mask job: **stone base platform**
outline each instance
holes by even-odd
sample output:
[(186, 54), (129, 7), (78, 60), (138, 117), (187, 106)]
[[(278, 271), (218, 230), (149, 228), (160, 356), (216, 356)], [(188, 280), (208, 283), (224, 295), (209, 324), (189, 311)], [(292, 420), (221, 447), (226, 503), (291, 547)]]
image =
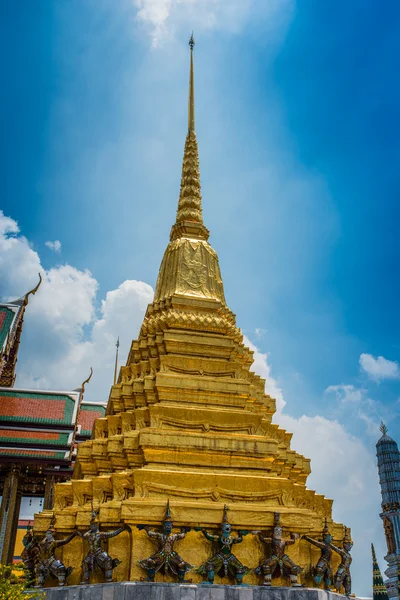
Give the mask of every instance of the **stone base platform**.
[(119, 582), (115, 583), (86, 585), (45, 588), (46, 600), (343, 600), (345, 596), (335, 593), (313, 588), (280, 587), (274, 586), (268, 588), (257, 586), (211, 585), (189, 584), (135, 582)]

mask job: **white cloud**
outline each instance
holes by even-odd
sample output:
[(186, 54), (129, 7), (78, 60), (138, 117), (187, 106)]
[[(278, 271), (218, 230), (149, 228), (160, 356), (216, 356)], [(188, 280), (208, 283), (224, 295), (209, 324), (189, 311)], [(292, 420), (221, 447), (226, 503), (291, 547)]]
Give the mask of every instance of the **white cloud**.
[(257, 328), (253, 331), (255, 331), (255, 336), (256, 334), (257, 339), (263, 339), (264, 336), (267, 331), (266, 329), (261, 328)]
[(369, 397), (368, 392), (365, 388), (358, 388), (353, 385), (346, 384), (328, 386), (324, 393), (327, 395), (334, 394), (338, 404), (338, 417), (345, 418), (359, 419), (363, 422), (366, 428), (366, 433), (376, 439), (379, 437), (379, 424), (381, 420), (391, 420), (393, 414), (389, 417), (391, 413), (390, 407), (384, 405), (380, 402)]
[(0, 213), (0, 280), (3, 286), (2, 293), (9, 297), (19, 297), (37, 282), (37, 272), (42, 272), (43, 282), (35, 297), (31, 299), (24, 321), (23, 342), (20, 348), (16, 386), (49, 389), (69, 389), (78, 387), (89, 372), (90, 365), (95, 371), (86, 393), (86, 399), (107, 401), (113, 377), (116, 339), (119, 334), (121, 343), (120, 356), (127, 356), (131, 340), (137, 335), (147, 305), (153, 297), (153, 290), (149, 284), (132, 280), (125, 281), (115, 290), (109, 291), (101, 302), (100, 311), (96, 311), (97, 281), (88, 270), (82, 271), (68, 264), (43, 270), (38, 254), (31, 249), (27, 240), (21, 236), (16, 222)]
[(136, 19), (144, 25), (150, 36), (153, 47), (157, 47), (167, 39), (173, 37), (178, 28), (185, 28), (188, 34), (194, 28), (195, 34), (199, 31), (214, 29), (236, 33), (244, 27), (250, 17), (254, 17), (258, 13), (262, 13), (265, 26), (269, 29), (271, 34), (284, 29), (293, 12), (294, 6), (293, 0), (245, 0), (184, 0), (132, 0), (136, 13)]
[(11, 218), (4, 215), (3, 211), (0, 210), (0, 235), (3, 236), (7, 236), (10, 234), (15, 233), (19, 233), (19, 228), (17, 222)]
[(398, 363), (387, 359), (382, 356), (375, 357), (370, 354), (364, 354), (366, 353), (360, 355), (359, 362), (362, 370), (367, 373), (370, 378), (379, 381), (386, 379), (400, 379), (400, 367)]
[(328, 387), (325, 391), (327, 393), (334, 393), (338, 402), (343, 406), (349, 403), (354, 404), (359, 404), (363, 398), (364, 390), (357, 388), (353, 385), (339, 384), (341, 385), (333, 385)]
[[(25, 386), (68, 389), (78, 387), (93, 366), (94, 375), (86, 390), (86, 399), (106, 402), (113, 380), (116, 339), (120, 336), (120, 356), (124, 361), (128, 354), (131, 341), (136, 338), (148, 303), (152, 300), (153, 290), (151, 286), (143, 282), (132, 280), (124, 281), (116, 290), (108, 291), (99, 311), (94, 310), (98, 284), (88, 271), (81, 272), (69, 266), (52, 269), (49, 276), (50, 282), (31, 303), (25, 319), (23, 352), (21, 358), (21, 367), (18, 372), (17, 385)], [(31, 352), (40, 331), (45, 332), (44, 341), (39, 352)], [(51, 305), (50, 310), (45, 309), (50, 300)]]
[(48, 248), (58, 253), (61, 251), (61, 242), (58, 240), (53, 241), (55, 242), (50, 241), (46, 241), (45, 244)]
[(42, 270), (38, 254), (31, 248), (26, 238), (21, 235), (15, 235), (19, 233), (19, 227), (15, 220), (6, 216), (0, 210), (0, 295), (3, 299), (20, 297), (35, 285), (38, 279), (37, 273)]

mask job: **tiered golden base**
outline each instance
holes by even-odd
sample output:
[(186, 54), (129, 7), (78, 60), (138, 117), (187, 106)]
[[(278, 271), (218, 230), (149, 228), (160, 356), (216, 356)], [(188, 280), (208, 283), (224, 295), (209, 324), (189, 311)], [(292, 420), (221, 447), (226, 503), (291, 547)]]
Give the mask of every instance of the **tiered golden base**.
[[(280, 511), (285, 537), (291, 532), (319, 537), (326, 517), (335, 540), (340, 544), (344, 533), (343, 526), (331, 523), (332, 501), (307, 489), (305, 485), (310, 469), (309, 460), (290, 449), (291, 435), (271, 422), (276, 402), (264, 393), (264, 381), (249, 371), (253, 353), (243, 345), (240, 331), (235, 327), (234, 317), (222, 303), (212, 299), (182, 298), (178, 296), (149, 307), (139, 339), (133, 342), (127, 365), (121, 369), (120, 382), (112, 388), (107, 417), (96, 421), (93, 440), (80, 444), (74, 480), (56, 486), (54, 511), (57, 532), (88, 527), (93, 506), (98, 511), (101, 528), (114, 528), (124, 521), (132, 526), (132, 534), (124, 533), (109, 541), (109, 553), (123, 562), (114, 572), (118, 580), (139, 579), (145, 575), (136, 562), (155, 551), (145, 532), (136, 530), (135, 524), (161, 525), (168, 497), (175, 527), (183, 526), (217, 528), (221, 522), (224, 503), (229, 506), (229, 519), (234, 529), (269, 531), (273, 526), (273, 512)], [(188, 563), (199, 565), (212, 554), (211, 544), (198, 532), (191, 531), (176, 549)], [(312, 586), (311, 565), (316, 563), (320, 553), (304, 541), (299, 541), (288, 551), (294, 561), (304, 567), (301, 582)], [(263, 558), (265, 550), (256, 536), (249, 534), (235, 550), (239, 559), (248, 567), (256, 567)], [(81, 539), (74, 539), (64, 550), (63, 559), (66, 565), (76, 566), (69, 582), (78, 582), (83, 551)], [(45, 531), (53, 514), (44, 512), (35, 517), (35, 530)], [(208, 312), (213, 331), (191, 331)], [(148, 333), (149, 324), (155, 317), (166, 324), (165, 330), (152, 335)], [(177, 311), (187, 328), (168, 327), (170, 314)], [(250, 583), (260, 582), (253, 573), (245, 578)], [(194, 573), (189, 576), (195, 583), (201, 578)], [(275, 579), (274, 583), (286, 584), (285, 580)]]

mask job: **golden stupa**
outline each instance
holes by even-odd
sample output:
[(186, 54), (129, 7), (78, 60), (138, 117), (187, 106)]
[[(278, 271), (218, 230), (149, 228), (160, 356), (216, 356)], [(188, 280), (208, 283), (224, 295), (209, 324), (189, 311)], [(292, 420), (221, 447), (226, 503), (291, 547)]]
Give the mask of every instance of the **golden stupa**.
[[(292, 532), (319, 539), (326, 520), (335, 543), (341, 545), (344, 535), (343, 525), (332, 522), (332, 501), (306, 488), (306, 481), (310, 471), (310, 460), (290, 449), (291, 434), (271, 422), (275, 409), (275, 400), (264, 393), (265, 381), (251, 371), (253, 352), (243, 344), (243, 336), (226, 302), (217, 254), (208, 242), (209, 232), (203, 223), (199, 170), (198, 148), (195, 131), (194, 99), (193, 48), (191, 43), (188, 130), (185, 143), (180, 194), (176, 218), (160, 268), (153, 302), (149, 305), (137, 340), (132, 342), (126, 366), (121, 367), (118, 382), (112, 386), (106, 416), (96, 421), (92, 440), (80, 443), (73, 480), (55, 486), (54, 509), (35, 515), (35, 531), (44, 532), (53, 520), (57, 534), (64, 536), (75, 528), (88, 529), (93, 508), (97, 511), (101, 530), (114, 529), (124, 522), (133, 529), (109, 540), (108, 553), (122, 561), (113, 574), (117, 580), (137, 580), (146, 575), (136, 562), (156, 551), (145, 532), (136, 528), (136, 524), (147, 524), (156, 529), (161, 525), (169, 498), (174, 527), (201, 526), (216, 530), (221, 522), (225, 503), (229, 506), (229, 521), (234, 529), (271, 531), (275, 511), (280, 513), (285, 538)], [(201, 533), (192, 529), (176, 548), (184, 560), (198, 566), (211, 555), (211, 545)], [(299, 539), (287, 552), (302, 567), (301, 582), (312, 587), (312, 566), (317, 563), (321, 551)], [(248, 567), (256, 567), (265, 555), (265, 549), (256, 535), (247, 535), (234, 552)], [(81, 539), (77, 537), (63, 548), (62, 559), (65, 565), (75, 567), (68, 584), (79, 583), (84, 549)], [(260, 578), (251, 572), (244, 580), (248, 583), (260, 583)], [(287, 585), (286, 579), (273, 578), (273, 585)], [(193, 582), (201, 581), (201, 577), (193, 571), (189, 575)], [(171, 581), (168, 577), (157, 573), (156, 581)], [(332, 557), (332, 567), (337, 567), (339, 557)], [(91, 581), (102, 581), (101, 573)]]

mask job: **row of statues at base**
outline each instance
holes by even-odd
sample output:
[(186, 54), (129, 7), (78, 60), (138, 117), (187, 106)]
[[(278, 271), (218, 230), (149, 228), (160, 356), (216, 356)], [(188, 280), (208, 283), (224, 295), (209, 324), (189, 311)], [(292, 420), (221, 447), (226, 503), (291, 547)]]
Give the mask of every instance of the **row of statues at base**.
[[(252, 570), (258, 575), (264, 576), (264, 586), (272, 586), (272, 577), (281, 575), (289, 579), (291, 586), (298, 586), (298, 576), (303, 570), (286, 553), (286, 547), (295, 543), (300, 536), (291, 532), (290, 538), (284, 538), (280, 521), (280, 513), (274, 513), (274, 523), (272, 535), (266, 538), (259, 530), (250, 532), (259, 536), (260, 540), (271, 547), (269, 555), (257, 568), (251, 569), (243, 565), (231, 550), (234, 545), (242, 542), (248, 531), (239, 531), (237, 537), (231, 536), (231, 526), (228, 519), (228, 507), (225, 505), (222, 523), (218, 534), (212, 534), (202, 527), (195, 527), (194, 531), (201, 531), (207, 540), (216, 544), (216, 553), (195, 571), (203, 576), (205, 584), (213, 584), (216, 573), (222, 577), (232, 577), (238, 585), (242, 585), (244, 576)], [(55, 557), (56, 549), (69, 543), (77, 534), (88, 543), (89, 549), (82, 562), (82, 583), (89, 583), (91, 575), (96, 568), (102, 572), (106, 582), (112, 582), (112, 570), (120, 563), (119, 559), (112, 559), (107, 552), (102, 549), (102, 541), (117, 536), (124, 530), (131, 531), (127, 524), (111, 532), (100, 532), (93, 512), (89, 531), (82, 533), (76, 530), (63, 540), (55, 540), (53, 527), (47, 531), (43, 540), (38, 541), (30, 527), (24, 538), (23, 560), (32, 582), (36, 579), (36, 587), (42, 587), (48, 578), (56, 578), (61, 586), (65, 585), (66, 581), (72, 570)], [(351, 580), (350, 567), (352, 560), (350, 553), (353, 544), (346, 529), (342, 548), (335, 546), (325, 520), (325, 526), (322, 533), (322, 541), (303, 535), (304, 539), (321, 550), (321, 555), (314, 569), (314, 582), (319, 585), (323, 583), (326, 590), (331, 589), (332, 582), (338, 592), (343, 588), (346, 595), (351, 594)], [(168, 501), (162, 532), (151, 531), (147, 525), (138, 525), (138, 530), (145, 530), (148, 536), (158, 543), (158, 551), (148, 558), (137, 562), (147, 573), (146, 581), (154, 581), (157, 572), (171, 573), (177, 577), (179, 583), (184, 582), (186, 573), (195, 567), (183, 560), (174, 549), (175, 542), (184, 538), (190, 527), (182, 527), (180, 533), (172, 533), (173, 525)], [(332, 550), (341, 556), (341, 561), (334, 577), (331, 566)]]
[(23, 539), (24, 550), (21, 555), (27, 574), (29, 585), (36, 581), (36, 587), (42, 587), (49, 578), (57, 579), (59, 586), (64, 586), (68, 577), (73, 572), (73, 567), (67, 567), (54, 555), (57, 549), (69, 543), (74, 537), (79, 536), (88, 543), (89, 549), (82, 562), (82, 583), (90, 583), (90, 577), (97, 567), (103, 574), (106, 582), (112, 582), (112, 572), (120, 563), (120, 559), (112, 559), (107, 552), (102, 549), (102, 541), (119, 535), (124, 530), (130, 531), (130, 527), (125, 525), (112, 532), (100, 532), (93, 513), (89, 530), (84, 533), (74, 530), (67, 538), (60, 540), (54, 539), (54, 530), (52, 524), (41, 541), (34, 535), (32, 526), (28, 525), (26, 534)]

